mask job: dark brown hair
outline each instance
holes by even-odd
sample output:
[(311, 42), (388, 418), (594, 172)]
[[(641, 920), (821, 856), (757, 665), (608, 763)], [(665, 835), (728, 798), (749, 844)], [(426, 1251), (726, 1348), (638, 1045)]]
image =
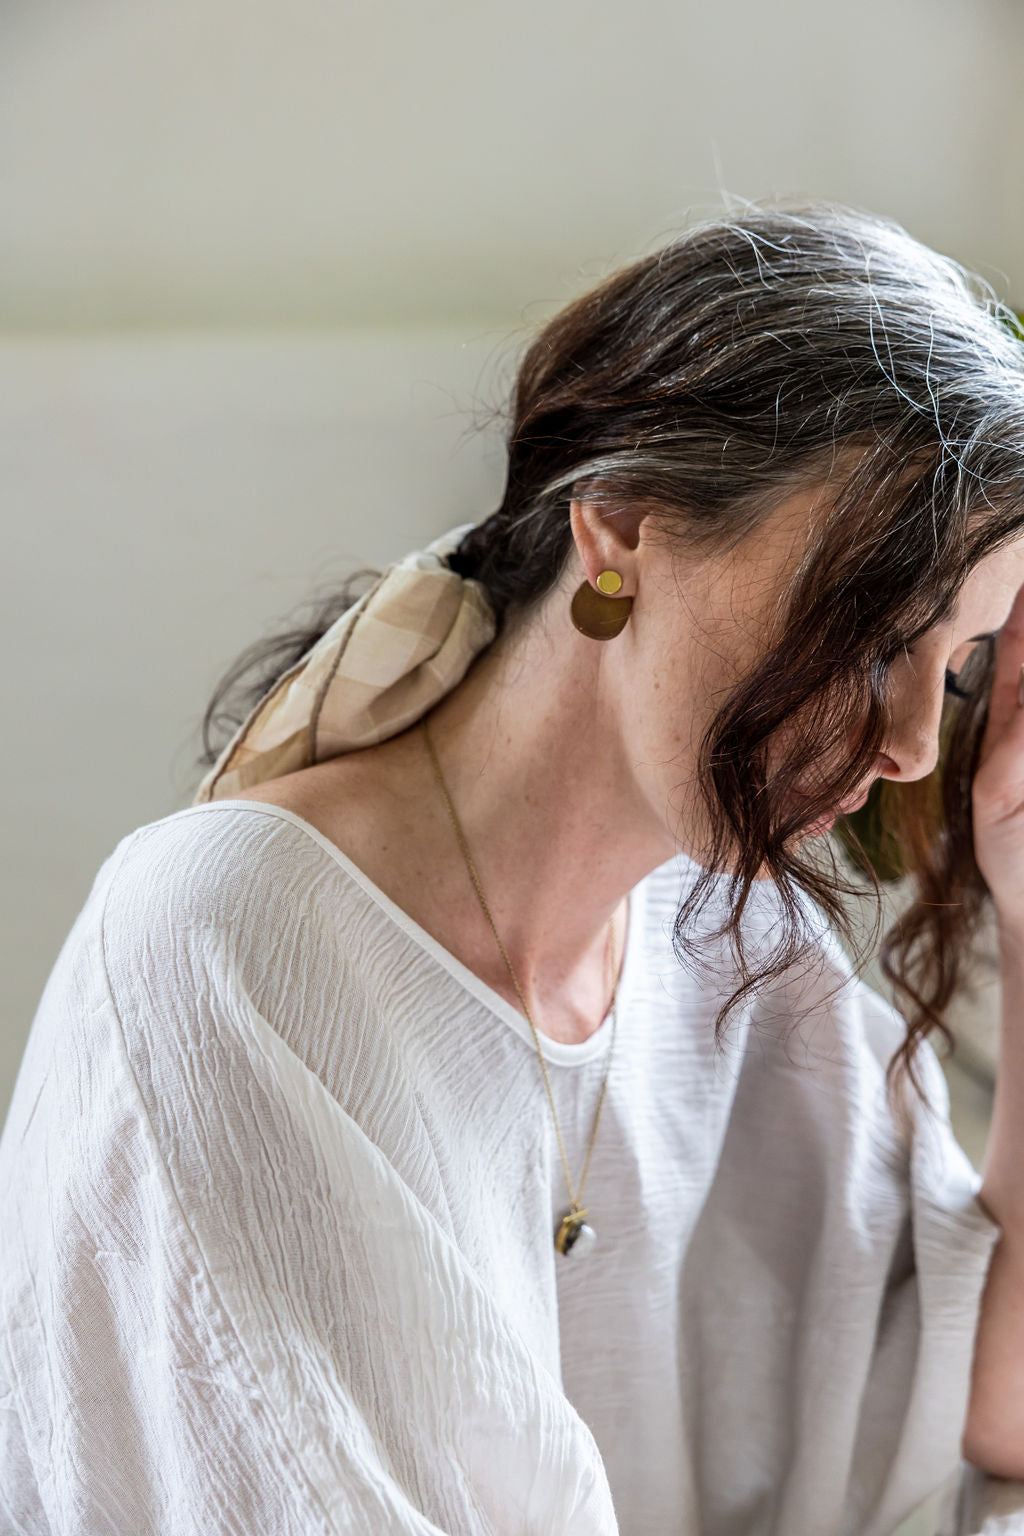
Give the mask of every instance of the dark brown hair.
[[(726, 548), (760, 523), (792, 491), (831, 479), (838, 489), (790, 586), (784, 624), (714, 718), (701, 745), (696, 776), (713, 834), (698, 875), (677, 915), (673, 943), (679, 962), (700, 970), (696, 918), (730, 868), (728, 916), (713, 938), (730, 938), (741, 981), (717, 1015), (716, 1041), (743, 998), (814, 950), (804, 920), (814, 908), (855, 947), (851, 916), (841, 898), (860, 889), (793, 843), (793, 834), (868, 781), (887, 738), (886, 683), (889, 666), (933, 625), (948, 618), (960, 587), (978, 560), (1024, 532), (1024, 351), (1015, 315), (981, 278), (917, 242), (896, 222), (834, 203), (732, 203), (729, 214), (694, 225), (662, 248), (616, 272), (557, 313), (527, 345), (518, 369), (506, 426), (507, 472), (502, 500), (449, 557), (452, 569), (486, 584), (501, 628), (528, 614), (559, 580), (573, 547), (568, 511), (573, 494), (613, 507), (641, 504), (682, 547), (696, 551)], [(936, 773), (916, 782), (879, 781), (871, 795), (900, 873), (912, 877), (915, 898), (881, 942), (881, 967), (906, 1007), (907, 1035), (886, 1073), (889, 1092), (904, 1071), (928, 1103), (913, 1060), (919, 1042), (937, 1027), (953, 1045), (941, 1015), (960, 984), (988, 894), (974, 859), (970, 788), (986, 716), (991, 650), (959, 674), (964, 694), (947, 698)], [(204, 718), (205, 765), (217, 759), (208, 730), (224, 694), (256, 660), (276, 659), (231, 717), (237, 723), (285, 667), (304, 653), (355, 596), (346, 590), (327, 603), (311, 625), (255, 649), (222, 683)], [(779, 895), (778, 943), (763, 965), (751, 970), (743, 953), (742, 918), (754, 881), (767, 870)], [(876, 860), (846, 822), (843, 838), (881, 896)], [(768, 766), (768, 746), (795, 716), (802, 726), (784, 760)], [(819, 772), (814, 795), (797, 813), (785, 808), (797, 783), (806, 792), (809, 764)]]

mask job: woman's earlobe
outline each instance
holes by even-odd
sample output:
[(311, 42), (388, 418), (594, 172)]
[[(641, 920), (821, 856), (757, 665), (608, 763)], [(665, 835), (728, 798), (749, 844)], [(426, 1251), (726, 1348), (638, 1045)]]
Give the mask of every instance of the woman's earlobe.
[(598, 575), (596, 588), (587, 581), (582, 582), (573, 596), (570, 613), (573, 624), (581, 634), (596, 640), (608, 640), (618, 636), (628, 620), (633, 603), (633, 596), (615, 597), (611, 595), (622, 587), (622, 576), (614, 570), (604, 570)]

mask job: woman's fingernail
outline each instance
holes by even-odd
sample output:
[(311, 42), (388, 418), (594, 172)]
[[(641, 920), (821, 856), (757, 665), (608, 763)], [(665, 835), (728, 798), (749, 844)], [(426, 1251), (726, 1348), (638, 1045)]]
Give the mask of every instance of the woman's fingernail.
[(1024, 665), (1022, 663), (1018, 679), (1017, 698), (1018, 706), (1024, 708)]

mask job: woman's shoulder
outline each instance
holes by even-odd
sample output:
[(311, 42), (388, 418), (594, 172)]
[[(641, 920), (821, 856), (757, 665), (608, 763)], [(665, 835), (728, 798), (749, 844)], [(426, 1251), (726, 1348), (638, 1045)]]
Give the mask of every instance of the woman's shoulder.
[(122, 839), (97, 878), (95, 894), (109, 963), (120, 957), (130, 966), (141, 956), (169, 956), (192, 943), (196, 936), (216, 931), (229, 939), (235, 952), (268, 942), (278, 943), (328, 900), (336, 921), (351, 883), (332, 854), (328, 840), (287, 807), (241, 799), (223, 800), (184, 808), (140, 826)]
[(251, 1003), (268, 1019), (311, 1015), (329, 1004), (330, 978), (359, 972), (368, 940), (365, 896), (314, 831), (284, 807), (227, 799), (180, 810), (140, 827), (123, 839), (94, 895), (91, 920), (82, 928), (93, 958), (90, 965), (129, 1035), (141, 1019), (170, 1019), (169, 1032), (188, 1031), (206, 1007), (245, 1013)]

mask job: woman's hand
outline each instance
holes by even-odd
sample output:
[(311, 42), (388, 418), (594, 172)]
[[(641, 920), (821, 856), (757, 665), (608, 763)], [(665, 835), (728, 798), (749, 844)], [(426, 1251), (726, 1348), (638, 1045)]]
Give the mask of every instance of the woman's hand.
[(1006, 936), (1024, 945), (1024, 702), (1024, 584), (1017, 591), (1011, 610), (999, 633), (988, 717), (972, 789), (975, 861), (992, 895), (1000, 928)]
[(979, 1310), (969, 1401), (962, 1442), (963, 1456), (976, 1466), (1001, 1477), (1024, 1478), (1024, 1190), (1024, 1034), (1020, 1027), (1020, 1000), (1024, 986), (1024, 702), (1024, 585), (1020, 587), (999, 634), (988, 717), (972, 787), (975, 857), (994, 900), (999, 933), (1001, 1004), (996, 1087), (977, 1203), (1002, 1229), (994, 1249)]

